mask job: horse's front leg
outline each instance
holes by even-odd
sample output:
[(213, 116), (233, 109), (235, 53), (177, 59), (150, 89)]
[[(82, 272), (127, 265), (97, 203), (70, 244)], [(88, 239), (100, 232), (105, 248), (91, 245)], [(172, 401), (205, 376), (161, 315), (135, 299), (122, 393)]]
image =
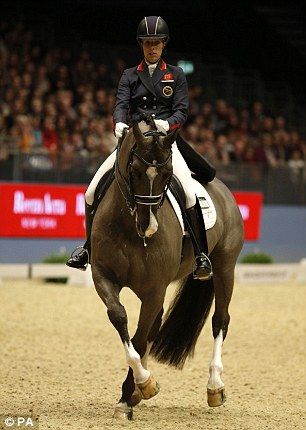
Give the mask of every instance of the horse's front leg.
[[(137, 350), (141, 351), (141, 362), (144, 368), (148, 370), (148, 360), (151, 348), (154, 340), (160, 328), (162, 321), (163, 311), (163, 307), (158, 313), (153, 322), (153, 323), (146, 340), (144, 335), (147, 331), (144, 332), (142, 324), (138, 324), (139, 329), (137, 334), (137, 331), (133, 340), (134, 345), (139, 345), (139, 350), (137, 347)], [(131, 400), (132, 405), (135, 406), (141, 402), (141, 400), (146, 400), (158, 394), (159, 390), (159, 385), (151, 375), (150, 381), (150, 385), (147, 385), (146, 389), (146, 393), (143, 392), (144, 390), (136, 384)], [(128, 382), (131, 375), (128, 374), (125, 383)], [(144, 320), (147, 322), (151, 320), (147, 318)], [(137, 340), (137, 336), (138, 334), (141, 338)], [(146, 348), (144, 354), (143, 353), (145, 344)], [(142, 311), (144, 308), (142, 305)], [(151, 315), (155, 314), (155, 312)]]
[[(147, 370), (147, 366), (148, 358), (153, 341), (154, 338), (160, 327), (163, 311), (162, 306), (163, 304), (164, 294), (160, 295), (152, 292), (147, 298), (142, 298), (142, 302), (138, 324), (138, 327), (134, 336), (132, 339), (132, 343), (140, 355), (143, 368)], [(130, 394), (132, 387), (133, 391), (131, 398), (129, 398), (129, 403), (133, 406), (137, 405), (142, 400), (147, 400), (159, 393), (159, 385), (153, 376), (149, 371), (149, 378), (144, 382), (137, 381), (137, 376), (134, 371), (130, 368), (125, 381), (122, 386), (122, 399), (127, 398)]]
[[(119, 300), (119, 295), (121, 287), (113, 283), (103, 276), (96, 267), (93, 267), (93, 278), (96, 290), (106, 306), (109, 319), (118, 332), (119, 335), (123, 344), (127, 362), (131, 369), (134, 375), (134, 378), (137, 384), (145, 384), (150, 377), (150, 372), (143, 367), (141, 363), (140, 355), (135, 349), (128, 333), (128, 323), (126, 311), (124, 307)], [(134, 384), (130, 384), (125, 387), (123, 395), (116, 407), (115, 412), (115, 416), (130, 419), (132, 418), (132, 405), (130, 400), (133, 392), (134, 392)]]

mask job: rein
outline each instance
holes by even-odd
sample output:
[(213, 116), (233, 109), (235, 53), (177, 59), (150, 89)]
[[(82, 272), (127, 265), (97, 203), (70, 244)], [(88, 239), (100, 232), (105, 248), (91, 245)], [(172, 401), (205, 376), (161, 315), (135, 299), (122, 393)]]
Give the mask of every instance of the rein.
[[(162, 163), (153, 163), (149, 162), (139, 155), (134, 147), (130, 153), (128, 163), (128, 178), (127, 180), (120, 170), (119, 165), (119, 156), (123, 140), (122, 138), (118, 144), (115, 166), (115, 178), (119, 188), (124, 198), (130, 213), (133, 216), (137, 210), (137, 204), (141, 205), (152, 206), (158, 205), (158, 209), (162, 206), (172, 177), (170, 177), (162, 193), (157, 195), (143, 195), (135, 194), (131, 182), (131, 171), (132, 161), (134, 156), (138, 158), (140, 162), (149, 167), (164, 167), (168, 163), (172, 156), (172, 150), (166, 160)], [(144, 133), (144, 136), (153, 136), (155, 139), (164, 134), (156, 130), (150, 130)], [(123, 183), (125, 190), (121, 186)]]

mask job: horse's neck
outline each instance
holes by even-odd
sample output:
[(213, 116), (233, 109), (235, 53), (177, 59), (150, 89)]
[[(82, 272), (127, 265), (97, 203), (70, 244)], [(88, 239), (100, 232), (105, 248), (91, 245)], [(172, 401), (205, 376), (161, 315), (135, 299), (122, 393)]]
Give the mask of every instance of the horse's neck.
[(127, 168), (129, 156), (132, 149), (134, 145), (134, 137), (132, 132), (130, 131), (125, 138), (120, 148), (118, 147), (117, 159), (116, 164), (116, 179), (113, 184), (112, 191), (112, 197), (111, 202), (113, 210), (112, 212), (112, 216), (115, 222), (122, 222), (122, 224), (128, 227), (131, 227), (133, 221), (124, 196), (123, 197), (123, 192), (128, 197), (128, 191), (126, 187), (126, 183), (128, 183), (128, 175)]
[(135, 141), (134, 136), (132, 130), (130, 130), (125, 137), (123, 142), (122, 142), (120, 146), (119, 144), (117, 150), (119, 153), (119, 155), (117, 151), (118, 160), (117, 159), (118, 163), (120, 169), (122, 173), (126, 175), (127, 174), (126, 169), (127, 166), (130, 153), (134, 145)]
[(105, 200), (106, 201), (107, 213), (104, 217), (106, 224), (110, 226), (111, 229), (122, 232), (124, 234), (131, 235), (132, 228), (136, 235), (135, 222), (135, 218), (131, 216), (129, 209), (116, 180), (114, 180), (110, 187), (110, 188)]

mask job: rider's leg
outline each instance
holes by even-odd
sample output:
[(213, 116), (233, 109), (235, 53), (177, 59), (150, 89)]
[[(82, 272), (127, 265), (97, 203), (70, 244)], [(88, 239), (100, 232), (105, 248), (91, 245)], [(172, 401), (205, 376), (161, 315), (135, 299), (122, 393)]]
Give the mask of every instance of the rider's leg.
[(85, 214), (86, 236), (86, 241), (84, 245), (76, 248), (71, 255), (71, 257), (67, 260), (66, 264), (70, 267), (76, 268), (82, 270), (86, 270), (88, 264), (90, 259), (90, 238), (91, 230), (93, 219), (93, 215), (92, 206), (85, 203)]
[(80, 269), (81, 270), (85, 270), (89, 262), (90, 250), (90, 243), (91, 229), (94, 217), (93, 206), (96, 188), (100, 180), (104, 174), (112, 168), (115, 162), (116, 156), (116, 149), (102, 164), (96, 173), (89, 185), (85, 193), (85, 213), (86, 235), (86, 242), (82, 247), (78, 247), (72, 254), (68, 260), (66, 264), (71, 267)]
[(212, 276), (212, 266), (210, 261), (206, 254), (208, 253), (208, 248), (207, 244), (206, 231), (203, 217), (201, 208), (198, 199), (197, 200), (196, 205), (186, 210), (186, 214), (188, 223), (188, 228), (193, 245), (195, 253), (195, 266), (193, 271), (193, 275), (195, 279), (204, 280), (209, 280)]
[(208, 252), (207, 245), (206, 232), (203, 218), (201, 213), (201, 209), (194, 192), (194, 186), (190, 171), (184, 159), (178, 149), (176, 143), (172, 144), (173, 158), (173, 172), (179, 179), (185, 192), (186, 198), (186, 209), (185, 213), (187, 220), (187, 225), (193, 245), (196, 259), (196, 262), (194, 270), (194, 277), (201, 280), (206, 280), (211, 278), (212, 274), (212, 269), (210, 261), (206, 254)]
[(98, 184), (103, 175), (113, 167), (115, 163), (116, 158), (117, 148), (116, 150), (112, 152), (106, 160), (105, 160), (97, 171), (90, 183), (85, 193), (85, 199), (87, 204), (92, 205), (93, 205), (94, 201), (95, 191)]

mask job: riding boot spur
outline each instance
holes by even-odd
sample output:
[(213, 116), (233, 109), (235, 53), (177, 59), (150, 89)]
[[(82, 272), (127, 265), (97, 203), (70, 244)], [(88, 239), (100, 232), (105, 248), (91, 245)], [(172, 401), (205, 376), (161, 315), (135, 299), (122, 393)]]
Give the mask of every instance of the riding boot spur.
[(205, 226), (200, 205), (198, 199), (196, 199), (196, 205), (190, 208), (185, 210), (187, 221), (187, 226), (191, 239), (194, 248), (195, 256), (195, 265), (193, 271), (193, 275), (194, 279), (198, 279), (203, 281), (208, 280), (212, 277), (212, 266), (210, 260), (207, 255), (208, 249)]
[(66, 263), (67, 266), (79, 269), (80, 270), (85, 271), (90, 260), (91, 245), (90, 244), (91, 230), (94, 216), (93, 205), (88, 205), (90, 204), (85, 203), (85, 213), (86, 235), (86, 241), (84, 245), (76, 248), (71, 255), (71, 256)]

